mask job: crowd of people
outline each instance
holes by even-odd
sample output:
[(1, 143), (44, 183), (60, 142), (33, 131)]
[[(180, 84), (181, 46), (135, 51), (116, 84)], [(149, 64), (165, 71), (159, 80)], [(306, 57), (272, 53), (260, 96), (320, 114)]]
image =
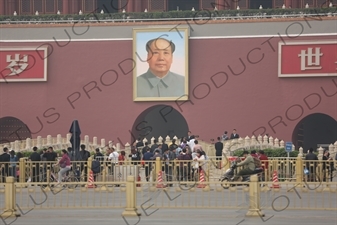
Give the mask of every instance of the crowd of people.
[[(150, 174), (152, 169), (153, 161), (159, 158), (163, 163), (162, 169), (165, 173), (167, 183), (173, 181), (174, 174), (177, 174), (176, 180), (181, 181), (191, 181), (195, 179), (195, 175), (197, 171), (203, 170), (205, 171), (206, 162), (205, 161), (207, 158), (206, 154), (202, 147), (199, 143), (196, 136), (189, 131), (186, 137), (182, 137), (179, 145), (174, 138), (168, 145), (163, 139), (161, 143), (158, 143), (158, 140), (154, 140), (154, 142), (150, 147), (149, 142), (143, 143), (140, 138), (133, 144), (130, 156), (129, 156), (135, 165), (141, 161), (145, 169), (146, 182), (150, 180)], [(174, 160), (178, 160), (178, 165), (174, 165)], [(174, 173), (175, 168), (178, 170)], [(169, 184), (170, 187), (173, 184)]]
[[(137, 165), (141, 164), (145, 171), (146, 181), (150, 181), (150, 176), (153, 166), (153, 161), (159, 158), (162, 163), (162, 169), (165, 173), (167, 182), (173, 181), (173, 176), (176, 175), (176, 180), (183, 181), (190, 181), (195, 179), (196, 172), (203, 170), (206, 172), (207, 161), (208, 157), (202, 147), (198, 142), (198, 138), (189, 131), (186, 137), (182, 137), (179, 144), (177, 144), (175, 138), (168, 143), (163, 139), (160, 144), (156, 139), (152, 145), (147, 142), (144, 144), (140, 138), (131, 146), (131, 151), (128, 157), (133, 165)], [(77, 173), (83, 175), (83, 180), (87, 181), (88, 177), (87, 170), (88, 167), (87, 162), (90, 156), (90, 152), (86, 150), (86, 146), (82, 144), (80, 147), (79, 156), (76, 160), (74, 152), (71, 148), (62, 150), (59, 156), (53, 149), (53, 147), (45, 148), (39, 152), (37, 147), (33, 147), (33, 151), (28, 160), (31, 164), (30, 178), (32, 182), (47, 181), (46, 173), (47, 168), (53, 171), (55, 166), (59, 166), (58, 177), (58, 182), (61, 182), (71, 168), (75, 168), (78, 164)], [(114, 174), (114, 167), (118, 165), (123, 165), (127, 158), (125, 150), (118, 153), (113, 147), (108, 147), (104, 156), (98, 147), (95, 151), (91, 168), (94, 174), (94, 182), (101, 171), (103, 163), (106, 163), (109, 174)], [(15, 176), (19, 182), (19, 171), (18, 162), (23, 156), (21, 152), (15, 153), (16, 152), (5, 147), (4, 152), (0, 157), (1, 173), (2, 183), (7, 176)], [(238, 176), (253, 174), (256, 164), (255, 158), (264, 162), (260, 167), (264, 170), (268, 168), (268, 158), (261, 149), (258, 153), (255, 149), (249, 153), (245, 151), (244, 156), (245, 160), (237, 165), (245, 167), (238, 174)], [(217, 137), (217, 141), (214, 143), (217, 167), (220, 170), (223, 153), (223, 141), (231, 139), (239, 138), (235, 128), (229, 137), (227, 131), (221, 136)], [(330, 174), (329, 180), (332, 181), (333, 161), (329, 153), (326, 149), (322, 159), (324, 161), (323, 165), (324, 181), (329, 178), (325, 174)], [(316, 164), (306, 162), (308, 181), (315, 181), (315, 172)], [(318, 160), (317, 155), (313, 153), (312, 147), (305, 156), (305, 160)], [(178, 164), (174, 166), (174, 160), (178, 160)], [(82, 161), (75, 165), (74, 161)], [(255, 159), (255, 164), (253, 165)]]

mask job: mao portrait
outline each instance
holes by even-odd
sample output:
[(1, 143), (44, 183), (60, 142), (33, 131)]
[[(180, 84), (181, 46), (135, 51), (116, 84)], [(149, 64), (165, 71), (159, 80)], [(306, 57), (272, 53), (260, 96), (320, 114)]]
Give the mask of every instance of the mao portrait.
[(171, 101), (188, 100), (188, 29), (184, 28), (179, 30), (171, 29), (172, 30), (162, 29), (134, 29), (133, 38), (133, 55), (135, 64), (134, 73), (134, 82), (133, 91), (134, 101)]

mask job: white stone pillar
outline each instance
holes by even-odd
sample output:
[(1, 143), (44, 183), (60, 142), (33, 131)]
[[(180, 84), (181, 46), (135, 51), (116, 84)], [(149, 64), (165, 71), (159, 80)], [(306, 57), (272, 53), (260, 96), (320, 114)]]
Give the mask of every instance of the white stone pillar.
[(165, 139), (165, 140), (168, 145), (171, 140), (169, 136), (167, 135)]
[(47, 135), (47, 146), (52, 146), (53, 142), (52, 144), (52, 136), (51, 135)]
[(240, 137), (239, 139), (238, 137), (238, 148), (240, 148), (244, 147), (244, 139)]
[(263, 138), (263, 146), (268, 146), (268, 137), (266, 134)]
[(275, 141), (274, 147), (276, 148), (280, 148), (279, 141), (278, 137), (277, 139), (276, 137), (275, 139), (274, 143)]
[(284, 142), (282, 139), (280, 142), (280, 148), (284, 148), (285, 147)]
[(121, 149), (120, 147), (120, 143), (117, 143), (116, 145), (116, 149), (119, 153)]
[(62, 137), (60, 133), (59, 135), (58, 133), (56, 142), (58, 149), (63, 149), (64, 147), (62, 145)]
[(155, 144), (154, 143), (155, 138), (153, 136), (151, 139), (151, 145)]
[(319, 160), (322, 160), (324, 150), (321, 146), (320, 148), (319, 146), (318, 151), (319, 152), (317, 156)]
[(25, 150), (30, 150), (32, 147), (32, 141), (29, 137), (28, 139), (27, 137), (26, 142)]
[(93, 137), (93, 145), (95, 149), (96, 149), (98, 145), (97, 141), (97, 137)]
[(269, 145), (271, 148), (275, 148), (274, 145), (275, 147), (274, 142), (274, 141), (273, 137), (269, 137)]
[(16, 140), (14, 143), (14, 150), (17, 152), (21, 150), (20, 147), (20, 141)]
[(90, 149), (89, 142), (89, 137), (90, 136), (86, 135), (84, 137), (84, 143), (87, 149)]
[(261, 135), (259, 135), (257, 139), (258, 143), (260, 149), (262, 149), (263, 141), (263, 139)]
[(257, 142), (256, 138), (254, 135), (251, 137), (250, 148), (254, 148), (256, 146)]
[(43, 148), (42, 147), (42, 137), (41, 136), (37, 136), (37, 142), (36, 147), (39, 149)]
[(101, 139), (101, 148), (105, 148), (106, 147), (105, 140), (106, 139)]
[(299, 151), (298, 157), (303, 157), (303, 148), (301, 147), (300, 146)]
[(250, 146), (250, 139), (247, 135), (245, 138), (245, 145), (244, 143), (245, 147), (246, 148), (248, 149)]

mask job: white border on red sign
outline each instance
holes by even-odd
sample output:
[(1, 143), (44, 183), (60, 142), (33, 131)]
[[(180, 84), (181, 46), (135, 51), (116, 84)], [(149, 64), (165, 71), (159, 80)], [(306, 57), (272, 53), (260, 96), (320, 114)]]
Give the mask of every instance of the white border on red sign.
[(37, 78), (19, 79), (5, 79), (2, 77), (1, 76), (0, 82), (36, 82), (47, 81), (47, 65), (48, 51), (48, 47), (0, 47), (0, 51), (27, 51), (25, 50), (32, 51), (37, 51), (37, 48), (38, 48), (38, 51), (43, 51), (44, 53), (44, 74), (43, 78)]
[(301, 74), (282, 74), (281, 71), (281, 67), (282, 63), (281, 59), (282, 53), (282, 46), (287, 45), (298, 45), (317, 44), (337, 44), (337, 40), (327, 40), (323, 41), (295, 41), (283, 43), (282, 41), (279, 42), (278, 49), (278, 77), (326, 77), (337, 76), (337, 71), (336, 69), (336, 73), (319, 73)]

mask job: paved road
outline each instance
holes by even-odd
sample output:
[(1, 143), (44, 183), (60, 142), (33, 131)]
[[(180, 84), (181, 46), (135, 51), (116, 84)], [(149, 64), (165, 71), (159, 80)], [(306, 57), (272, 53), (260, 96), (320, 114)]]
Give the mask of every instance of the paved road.
[(232, 210), (188, 209), (181, 210), (167, 209), (161, 209), (150, 215), (146, 216), (143, 211), (140, 218), (123, 218), (121, 215), (124, 209), (96, 209), (94, 210), (82, 209), (80, 210), (33, 210), (25, 215), (18, 217), (16, 221), (9, 218), (4, 221), (0, 221), (0, 223), (8, 224), (12, 222), (12, 225), (41, 225), (50, 224), (93, 225), (93, 224), (108, 225), (115, 224), (122, 225), (126, 224), (133, 225), (137, 224), (142, 225), (190, 224), (193, 225), (220, 225), (224, 224), (229, 225), (287, 225), (291, 224), (302, 225), (313, 225), (322, 224), (337, 225), (337, 213), (332, 211), (308, 211), (304, 210), (298, 211), (275, 212), (271, 210), (264, 211), (266, 215), (263, 219), (259, 218), (251, 218), (245, 217), (245, 212)]

